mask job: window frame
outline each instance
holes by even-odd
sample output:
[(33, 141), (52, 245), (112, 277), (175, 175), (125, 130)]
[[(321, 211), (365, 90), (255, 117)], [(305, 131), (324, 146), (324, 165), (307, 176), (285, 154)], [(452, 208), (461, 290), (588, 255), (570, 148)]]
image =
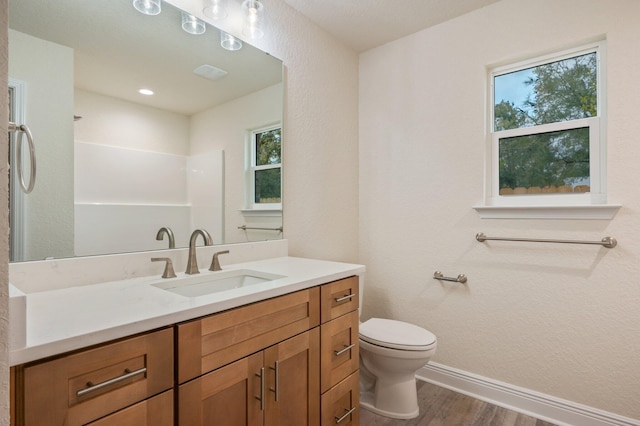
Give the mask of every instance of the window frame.
[[(279, 129), (282, 139), (282, 127), (281, 122), (269, 125), (249, 130), (248, 133), (246, 148), (246, 161), (247, 165), (246, 170), (246, 209), (252, 211), (275, 211), (282, 210), (282, 145), (280, 155), (280, 163), (275, 164), (257, 165), (256, 152), (257, 134)], [(255, 203), (255, 172), (261, 170), (267, 170), (269, 169), (280, 169), (280, 203)]]
[[(539, 217), (542, 210), (548, 210), (543, 216), (553, 218), (557, 212), (558, 218), (571, 218), (576, 214), (566, 209), (596, 206), (601, 207), (607, 203), (606, 178), (606, 41), (598, 41), (572, 48), (504, 65), (487, 67), (487, 112), (487, 128), (486, 143), (487, 147), (485, 177), (485, 206), (475, 206), (482, 217), (495, 218), (515, 217), (513, 218)], [(597, 76), (597, 116), (499, 131), (495, 131), (495, 94), (494, 79), (499, 76), (550, 63), (587, 54), (596, 52)], [(575, 129), (589, 127), (590, 171), (590, 191), (586, 193), (499, 195), (499, 139), (558, 131)], [(577, 216), (584, 218), (584, 212), (579, 212)]]

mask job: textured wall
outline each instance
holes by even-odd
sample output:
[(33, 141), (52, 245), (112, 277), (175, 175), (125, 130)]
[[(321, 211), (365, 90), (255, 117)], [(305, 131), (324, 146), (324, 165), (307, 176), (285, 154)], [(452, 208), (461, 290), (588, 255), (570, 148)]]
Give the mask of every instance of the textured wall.
[[(433, 331), (439, 339), (435, 362), (634, 418), (640, 418), (640, 388), (638, 384), (640, 340), (640, 288), (635, 278), (640, 271), (640, 209), (637, 136), (640, 132), (637, 112), (640, 108), (639, 3), (635, 0), (542, 0), (538, 2), (506, 0), (360, 55), (360, 261), (368, 266), (364, 316), (386, 316), (419, 324)], [(624, 205), (613, 220), (481, 220), (471, 207), (482, 202), (486, 118), (485, 114), (487, 67), (505, 61), (512, 61), (604, 37), (608, 44), (608, 201)], [(501, 242), (477, 243), (473, 236), (482, 231), (487, 235), (598, 240), (607, 235), (617, 237), (620, 245), (612, 250), (595, 246), (575, 246)], [(468, 274), (469, 280), (466, 286), (431, 279), (437, 269), (447, 275)]]
[[(9, 420), (8, 341), (8, 261), (9, 257), (8, 248), (8, 229), (9, 225), (7, 201), (8, 197), (7, 166), (5, 161), (0, 164), (0, 215), (0, 426), (9, 426)], [(6, 87), (8, 79), (7, 22), (7, 0), (0, 0), (0, 86)], [(7, 91), (3, 90), (0, 94), (0, 117), (8, 117), (7, 100)], [(7, 138), (3, 136), (0, 140), (0, 150), (6, 158), (7, 149)], [(7, 128), (6, 120), (0, 120), (0, 133), (6, 136)]]
[(264, 1), (268, 22), (265, 39), (257, 41), (256, 45), (282, 59), (285, 65), (285, 117), (283, 141), (284, 211), (284, 236), (289, 239), (290, 255), (344, 261), (356, 261), (358, 240), (358, 101), (358, 56), (328, 35), (281, 0)]

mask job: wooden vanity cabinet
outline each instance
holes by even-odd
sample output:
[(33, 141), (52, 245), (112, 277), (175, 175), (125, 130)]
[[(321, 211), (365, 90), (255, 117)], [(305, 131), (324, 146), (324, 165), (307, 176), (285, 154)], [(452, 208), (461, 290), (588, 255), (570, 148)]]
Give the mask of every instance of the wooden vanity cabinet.
[[(16, 380), (16, 398), (20, 400), (15, 425), (22, 426), (62, 425), (85, 425), (138, 403), (165, 392), (160, 402), (150, 400), (119, 415), (114, 415), (111, 420), (107, 417), (95, 424), (102, 426), (113, 425), (168, 425), (173, 423), (172, 396), (164, 391), (170, 391), (174, 385), (173, 328), (166, 328), (161, 330), (129, 338), (86, 350), (62, 356), (53, 360), (20, 366), (15, 373), (21, 377)], [(158, 404), (169, 414), (165, 423), (157, 422), (155, 416), (145, 416), (142, 412), (156, 411)], [(138, 419), (147, 419), (149, 423), (139, 423)]]
[(119, 426), (220, 425), (224, 426), (255, 425), (265, 426), (359, 424), (358, 277), (350, 277), (182, 323), (169, 327), (49, 359), (11, 368), (12, 425), (21, 426), (64, 425)]
[(177, 325), (178, 382), (182, 383), (268, 347), (319, 325), (319, 287), (314, 287), (208, 316), (201, 319), (190, 321)]
[(319, 425), (319, 329), (315, 328), (206, 374), (179, 386), (178, 409), (179, 425), (199, 426), (203, 425), (240, 426)]
[(358, 309), (359, 301), (359, 278), (355, 276), (325, 284), (321, 288), (321, 422), (322, 426), (337, 425), (359, 425), (359, 347), (358, 343), (359, 335), (358, 331), (359, 319)]
[(320, 370), (319, 288), (315, 287), (242, 307), (178, 325), (178, 414), (179, 424), (192, 426), (213, 424), (226, 426), (245, 425), (318, 425), (320, 416)]
[(172, 389), (161, 394), (138, 403), (95, 421), (88, 424), (87, 426), (136, 426), (143, 425), (174, 426), (174, 407), (173, 403), (174, 397), (174, 393)]

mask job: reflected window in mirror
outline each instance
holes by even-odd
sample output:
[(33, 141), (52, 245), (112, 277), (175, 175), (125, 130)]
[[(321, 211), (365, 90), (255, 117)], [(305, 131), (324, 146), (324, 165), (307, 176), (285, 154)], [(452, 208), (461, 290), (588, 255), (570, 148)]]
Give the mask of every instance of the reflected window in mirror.
[(281, 124), (250, 131), (250, 142), (249, 147), (250, 153), (250, 159), (247, 187), (250, 202), (248, 208), (256, 210), (273, 210), (282, 208), (281, 159)]

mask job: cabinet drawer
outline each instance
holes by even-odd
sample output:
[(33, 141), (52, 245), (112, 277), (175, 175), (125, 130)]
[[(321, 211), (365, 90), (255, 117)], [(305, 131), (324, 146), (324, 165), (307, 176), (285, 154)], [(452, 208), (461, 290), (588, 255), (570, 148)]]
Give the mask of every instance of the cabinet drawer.
[(352, 425), (356, 426), (360, 424), (359, 419), (360, 408), (359, 405), (359, 376), (358, 371), (356, 371), (334, 387), (328, 392), (322, 395), (321, 402), (321, 426), (339, 425), (343, 426)]
[(315, 287), (209, 316), (201, 319), (178, 325), (178, 378), (179, 384), (201, 375), (307, 330), (319, 324), (319, 289)]
[(173, 426), (174, 422), (173, 397), (173, 391), (170, 390), (117, 412), (87, 425), (90, 426)]
[(359, 280), (356, 275), (351, 277), (336, 281), (321, 286), (321, 322), (324, 323), (350, 312), (358, 309), (359, 305)]
[(24, 368), (24, 418), (26, 426), (53, 425), (82, 425), (169, 389), (173, 386), (173, 329), (166, 329), (127, 339)]
[(358, 323), (358, 310), (321, 325), (321, 363), (322, 367), (321, 382), (321, 392), (325, 392), (351, 374), (359, 368)]

